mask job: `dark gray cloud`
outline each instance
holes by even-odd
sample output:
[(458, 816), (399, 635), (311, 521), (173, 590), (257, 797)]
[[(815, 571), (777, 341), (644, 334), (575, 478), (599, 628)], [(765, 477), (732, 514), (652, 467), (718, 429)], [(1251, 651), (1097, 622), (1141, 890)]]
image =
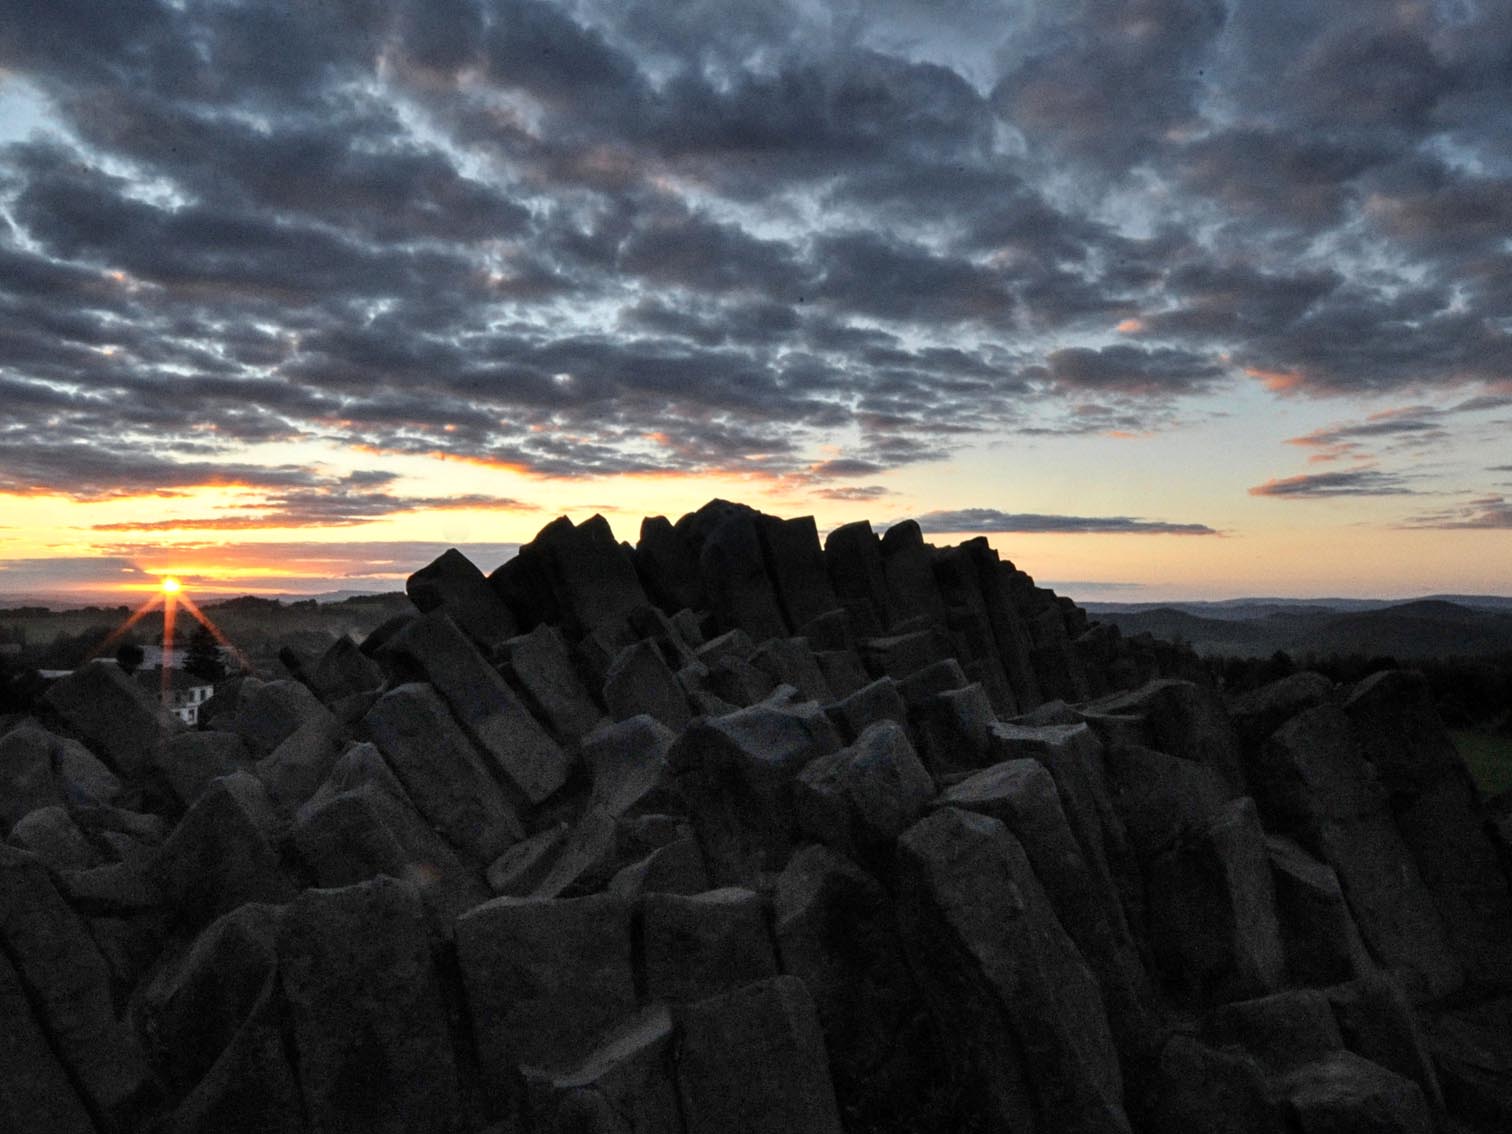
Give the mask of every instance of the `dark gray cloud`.
[(932, 533), (991, 533), (1138, 534), (1219, 535), (1217, 530), (1205, 524), (1156, 521), (1125, 517), (1092, 517), (1038, 514), (1016, 514), (988, 508), (968, 508), (955, 510), (929, 512), (916, 518), (922, 530)]
[(1270, 480), (1249, 489), (1249, 495), (1298, 499), (1362, 496), (1407, 495), (1415, 492), (1406, 477), (1398, 474), (1374, 469), (1352, 469), (1294, 476)]
[(1413, 528), (1476, 530), (1512, 530), (1512, 501), (1500, 495), (1495, 495), (1472, 500), (1459, 508), (1420, 515), (1410, 519), (1405, 526)]
[[(203, 483), (247, 483), (273, 492), (326, 491), (306, 470), (247, 468), (240, 445), (322, 439), (396, 453), (445, 453), (550, 476), (742, 468), (787, 477), (871, 476), (1003, 433), (1150, 432), (1181, 419), (1180, 405), (1251, 373), (1289, 394), (1327, 395), (1503, 389), (1512, 377), (1511, 176), (1511, 17), (1497, 5), (1320, 5), (1303, 0), (1081, 0), (1073, 4), (762, 1), (733, 7), (708, 0), (372, 0), (350, 5), (63, 0), (30, 7), (0, 42), (0, 71), (47, 106), (39, 135), (0, 150), (0, 488), (94, 497)], [(1450, 429), (1425, 418), (1332, 437), (1335, 446)], [(818, 444), (851, 438), (832, 472), (812, 473)]]

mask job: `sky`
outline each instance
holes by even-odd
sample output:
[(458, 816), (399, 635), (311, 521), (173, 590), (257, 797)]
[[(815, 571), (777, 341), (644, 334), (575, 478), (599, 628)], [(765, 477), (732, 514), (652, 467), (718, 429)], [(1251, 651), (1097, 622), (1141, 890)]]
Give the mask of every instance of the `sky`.
[(915, 517), (937, 544), (980, 535), (1038, 579), (1083, 600), (1512, 592), (1512, 5), (1474, 0), (1081, 0), (391, 0), (270, 3), (237, 0), (0, 0), (0, 595), (129, 594), (172, 572), (198, 591), (269, 593), (398, 588), (407, 573), (454, 544), (488, 571), (557, 515), (603, 515), (631, 542), (644, 515), (681, 515), (717, 495), (831, 526)]

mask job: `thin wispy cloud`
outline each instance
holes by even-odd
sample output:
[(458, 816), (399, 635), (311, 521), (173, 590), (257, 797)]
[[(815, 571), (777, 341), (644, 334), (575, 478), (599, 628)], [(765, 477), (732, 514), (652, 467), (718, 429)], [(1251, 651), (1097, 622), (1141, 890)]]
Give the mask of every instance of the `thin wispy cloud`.
[(922, 530), (931, 533), (1038, 534), (1122, 534), (1217, 535), (1221, 533), (1208, 525), (1196, 523), (1176, 523), (1125, 517), (1096, 517), (1011, 513), (989, 508), (968, 508), (955, 510), (929, 512), (915, 518)]

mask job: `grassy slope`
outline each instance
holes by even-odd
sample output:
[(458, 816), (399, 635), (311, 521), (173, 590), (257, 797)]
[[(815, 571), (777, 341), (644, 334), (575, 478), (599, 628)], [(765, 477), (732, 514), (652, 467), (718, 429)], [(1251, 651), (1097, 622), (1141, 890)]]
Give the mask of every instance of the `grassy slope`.
[(1452, 735), (1458, 749), (1482, 793), (1488, 796), (1512, 789), (1512, 739), (1469, 730), (1455, 730)]

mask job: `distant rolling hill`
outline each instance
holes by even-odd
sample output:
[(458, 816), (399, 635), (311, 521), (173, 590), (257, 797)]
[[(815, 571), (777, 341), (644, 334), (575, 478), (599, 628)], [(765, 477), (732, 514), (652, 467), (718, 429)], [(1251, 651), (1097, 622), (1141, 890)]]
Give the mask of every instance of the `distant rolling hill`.
[(1083, 603), (1092, 617), (1115, 624), (1126, 634), (1150, 633), (1157, 638), (1184, 640), (1200, 653), (1234, 656), (1267, 656), (1281, 649), (1295, 656), (1338, 654), (1391, 655), (1404, 658), (1421, 657), (1476, 656), (1512, 651), (1512, 599), (1476, 596), (1460, 601), (1436, 596), (1407, 602), (1374, 604), (1359, 600), (1290, 602), (1270, 599), (1238, 600), (1227, 603), (1113, 604)]

